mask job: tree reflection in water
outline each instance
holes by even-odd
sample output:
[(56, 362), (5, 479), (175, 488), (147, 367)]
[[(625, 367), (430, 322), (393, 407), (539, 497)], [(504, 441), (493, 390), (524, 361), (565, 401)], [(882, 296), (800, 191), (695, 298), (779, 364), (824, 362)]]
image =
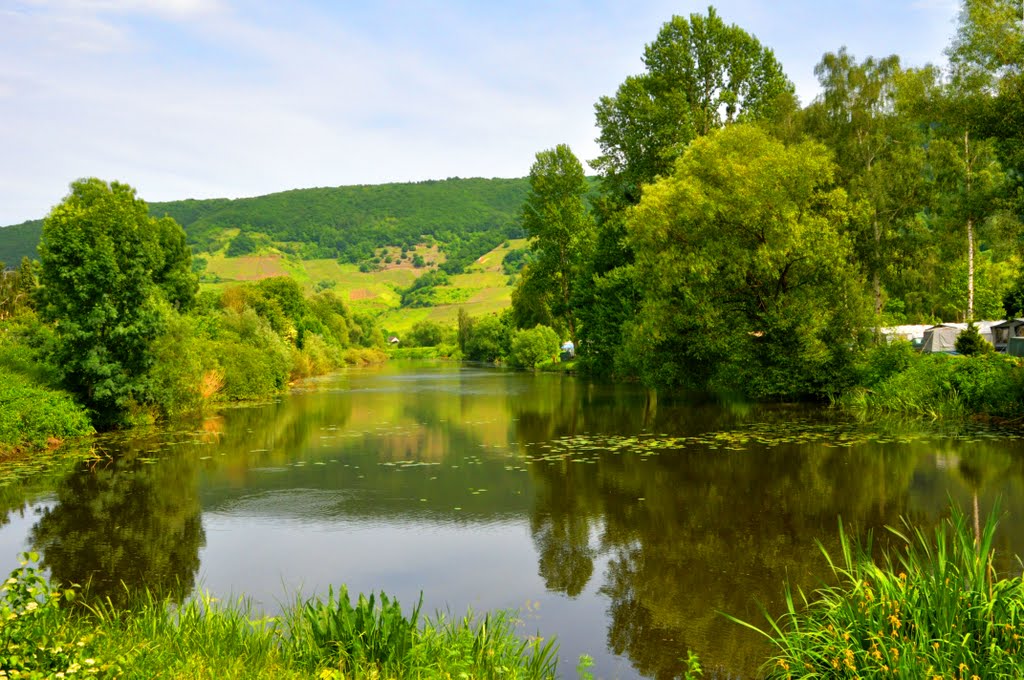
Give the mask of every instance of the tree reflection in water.
[(147, 464), (141, 452), (160, 443), (134, 440), (130, 447), (114, 448), (112, 460), (95, 464), (90, 474), (72, 473), (57, 484), (55, 505), (45, 510), (32, 530), (30, 540), (41, 556), (41, 562), (59, 582), (83, 584), (90, 598), (110, 599), (115, 605), (126, 605), (134, 596), (134, 587), (143, 586), (155, 595), (180, 601), (192, 591), (199, 568), (199, 550), (205, 543), (197, 485), (196, 458), (191, 455), (168, 456), (157, 464)]
[[(777, 420), (780, 434), (776, 442), (747, 444), (741, 453), (702, 443), (644, 456), (641, 450), (587, 450), (587, 463), (547, 457), (547, 449), (523, 447), (535, 461), (530, 468), (536, 492), (530, 520), (541, 574), (550, 590), (576, 597), (594, 576), (595, 563), (605, 565), (598, 592), (608, 599), (608, 648), (628, 658), (640, 674), (664, 679), (681, 675), (688, 649), (698, 652), (706, 669), (718, 676), (751, 676), (770, 650), (762, 638), (726, 620), (719, 611), (762, 624), (761, 605), (773, 616), (781, 614), (784, 581), (810, 592), (828, 577), (827, 565), (815, 541), (834, 554), (838, 547), (838, 518), (861, 534), (872, 530), (878, 543), (887, 540), (886, 525), (897, 526), (903, 516), (928, 531), (943, 515), (947, 506), (933, 501), (947, 494), (968, 509), (973, 493), (980, 491), (988, 508), (996, 494), (1011, 498), (1021, 516), (1022, 455), (1007, 454), (1007, 443), (941, 438), (930, 441), (893, 444), (891, 432), (869, 434), (857, 439), (836, 435), (836, 441), (793, 442), (786, 427), (801, 412), (659, 405), (653, 414), (650, 400), (635, 399), (633, 410), (622, 409), (623, 400), (590, 399), (586, 394), (563, 395), (553, 402), (517, 400), (518, 441), (540, 442), (600, 433), (668, 433), (684, 435), (733, 430), (745, 421)], [(1005, 532), (999, 549), (1009, 554), (1024, 546), (1021, 528)], [(583, 402), (585, 409), (563, 406)]]

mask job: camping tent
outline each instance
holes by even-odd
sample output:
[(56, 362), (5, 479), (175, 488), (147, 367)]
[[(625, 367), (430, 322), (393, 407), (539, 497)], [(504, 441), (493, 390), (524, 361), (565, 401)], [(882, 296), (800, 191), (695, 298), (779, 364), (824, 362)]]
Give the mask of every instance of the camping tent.
[(925, 330), (932, 326), (925, 324), (918, 324), (916, 325), (901, 325), (881, 328), (881, 333), (886, 340), (891, 343), (896, 340), (905, 340), (910, 342), (916, 346), (919, 346), (923, 340)]
[(922, 352), (955, 352), (955, 340), (962, 330), (966, 328), (966, 324), (940, 324), (924, 330), (924, 336), (922, 348)]
[[(925, 330), (921, 352), (956, 352), (955, 342), (960, 333), (967, 328), (968, 324), (964, 323), (946, 323), (937, 325)], [(999, 322), (995, 321), (977, 321), (975, 325), (983, 339), (991, 343), (993, 339), (992, 330)]]
[(1024, 336), (1024, 319), (1017, 318), (1008, 320), (993, 326), (992, 329), (994, 344), (997, 351), (1006, 351), (1010, 338)]

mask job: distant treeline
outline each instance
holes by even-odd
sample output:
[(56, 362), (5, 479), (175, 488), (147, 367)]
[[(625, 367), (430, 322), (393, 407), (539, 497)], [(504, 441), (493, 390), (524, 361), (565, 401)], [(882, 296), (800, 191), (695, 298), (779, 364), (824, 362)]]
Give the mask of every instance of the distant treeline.
[[(293, 190), (253, 198), (188, 200), (149, 204), (152, 217), (170, 216), (182, 225), (194, 252), (214, 252), (229, 244), (231, 236), (224, 230), (239, 229), (242, 233), (261, 234), (267, 241), (288, 245), (292, 252), (304, 258), (336, 258), (353, 264), (373, 257), (376, 247), (411, 245), (430, 239), (438, 243), (446, 253), (445, 269), (453, 274), (506, 239), (523, 236), (519, 216), (528, 187), (526, 179), (451, 178), (443, 180), (398, 184), (367, 185)], [(18, 263), (24, 255), (35, 259), (43, 223), (39, 219), (0, 230), (0, 262)]]

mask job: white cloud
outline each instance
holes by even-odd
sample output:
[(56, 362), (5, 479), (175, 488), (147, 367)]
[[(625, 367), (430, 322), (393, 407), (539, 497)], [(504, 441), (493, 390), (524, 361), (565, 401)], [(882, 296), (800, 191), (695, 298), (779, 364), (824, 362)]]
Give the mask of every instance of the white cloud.
[[(612, 94), (625, 77), (642, 69), (640, 54), (672, 13), (706, 12), (706, 0), (657, 1), (626, 7), (614, 2), (536, 3), (527, 5), (457, 2), (376, 4), (206, 0), (15, 0), (12, 10), (0, 10), (0, 138), (5, 163), (0, 167), (0, 225), (40, 216), (63, 195), (70, 180), (89, 174), (129, 182), (148, 200), (249, 195), (300, 187), (466, 176), (521, 176), (527, 173), (536, 151), (565, 141), (584, 161), (597, 155), (592, 105), (601, 95)], [(817, 90), (812, 68), (823, 52), (847, 44), (858, 57), (916, 50), (927, 55), (941, 53), (944, 38), (896, 21), (889, 4), (871, 0), (880, 15), (871, 22), (869, 11), (798, 1), (769, 6), (750, 0), (729, 0), (717, 4), (724, 19), (745, 27), (774, 49), (806, 102)], [(949, 29), (949, 19), (936, 9), (929, 25)], [(916, 46), (922, 32), (938, 45)]]

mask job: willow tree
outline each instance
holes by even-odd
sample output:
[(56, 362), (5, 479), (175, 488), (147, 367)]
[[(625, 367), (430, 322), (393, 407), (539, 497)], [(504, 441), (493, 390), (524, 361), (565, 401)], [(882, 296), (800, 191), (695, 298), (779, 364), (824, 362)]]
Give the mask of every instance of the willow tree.
[(671, 175), (647, 187), (642, 202), (627, 214), (627, 236), (634, 250), (642, 297), (640, 312), (627, 326), (623, 353), (636, 361), (636, 370), (648, 384), (738, 390), (754, 397), (819, 396), (842, 387), (865, 318), (858, 276), (851, 262), (852, 248), (842, 231), (851, 214), (846, 192), (834, 184), (835, 167), (827, 149), (816, 141), (787, 146), (753, 125), (734, 125), (692, 142)]
[(577, 303), (581, 326), (581, 356), (592, 371), (603, 373), (617, 372), (614, 357), (622, 343), (622, 326), (637, 313), (638, 292), (631, 248), (625, 240), (623, 209), (640, 201), (645, 185), (672, 173), (676, 159), (692, 140), (732, 123), (781, 120), (797, 109), (795, 90), (772, 51), (736, 24), (727, 24), (712, 7), (706, 15), (674, 16), (661, 27), (655, 39), (643, 51), (644, 72), (628, 77), (612, 96), (603, 96), (595, 105), (601, 155), (590, 163), (601, 175), (601, 198), (595, 203), (598, 228), (594, 251)]

